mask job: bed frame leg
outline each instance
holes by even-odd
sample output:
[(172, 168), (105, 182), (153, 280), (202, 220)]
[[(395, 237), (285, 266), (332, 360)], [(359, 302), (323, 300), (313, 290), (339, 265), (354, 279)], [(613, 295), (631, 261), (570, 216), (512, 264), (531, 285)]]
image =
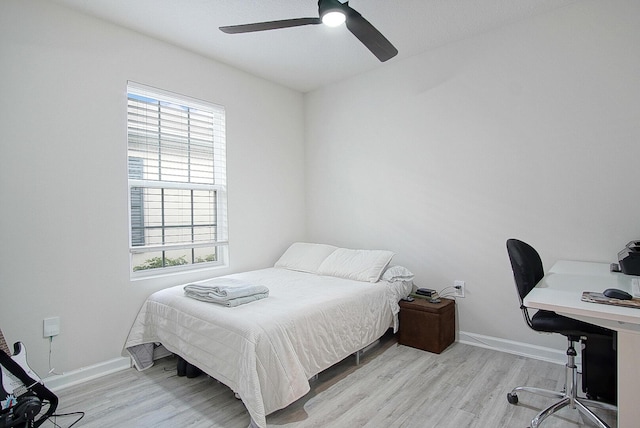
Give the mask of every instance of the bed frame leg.
[(360, 362), (360, 356), (362, 355), (373, 347), (378, 344), (380, 340), (378, 339), (373, 342), (355, 353), (356, 359), (356, 366), (359, 366)]

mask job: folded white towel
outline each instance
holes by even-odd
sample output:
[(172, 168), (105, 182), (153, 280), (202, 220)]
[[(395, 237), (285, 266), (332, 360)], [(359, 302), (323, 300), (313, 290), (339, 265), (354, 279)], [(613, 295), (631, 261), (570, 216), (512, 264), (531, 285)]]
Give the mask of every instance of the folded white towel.
[[(251, 284), (244, 281), (230, 278), (221, 277), (205, 281), (184, 286), (185, 295), (199, 300), (217, 303), (226, 304), (226, 306), (236, 306), (247, 301), (252, 301), (258, 299), (245, 299), (254, 296), (261, 296), (257, 298), (264, 298), (268, 296), (269, 291), (267, 287), (260, 285)], [(230, 304), (225, 303), (237, 299), (244, 299)]]
[(247, 303), (258, 300), (263, 299), (268, 297), (268, 293), (253, 294), (253, 295), (231, 299), (224, 300), (216, 298), (212, 298), (196, 294), (191, 294), (185, 291), (185, 295), (192, 298), (209, 303), (213, 303), (229, 307), (235, 307)]

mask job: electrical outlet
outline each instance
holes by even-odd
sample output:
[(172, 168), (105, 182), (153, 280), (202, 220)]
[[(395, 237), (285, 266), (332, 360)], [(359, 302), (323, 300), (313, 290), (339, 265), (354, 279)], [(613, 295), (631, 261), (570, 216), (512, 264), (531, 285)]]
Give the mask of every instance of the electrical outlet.
[(455, 297), (459, 297), (464, 298), (465, 296), (465, 281), (459, 280), (454, 280)]
[(50, 317), (52, 318), (47, 318), (43, 320), (43, 337), (50, 337), (58, 335), (60, 332), (60, 317)]

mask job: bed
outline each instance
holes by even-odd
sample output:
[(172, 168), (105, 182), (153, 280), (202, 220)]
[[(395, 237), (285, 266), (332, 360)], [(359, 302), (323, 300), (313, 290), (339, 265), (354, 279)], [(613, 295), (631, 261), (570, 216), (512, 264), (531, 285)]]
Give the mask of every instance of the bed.
[(294, 243), (273, 267), (224, 276), (232, 280), (267, 286), (269, 292), (267, 298), (232, 307), (186, 298), (183, 286), (171, 287), (152, 294), (144, 303), (135, 320), (125, 344), (125, 350), (132, 356), (137, 369), (142, 370), (152, 365), (152, 359), (140, 357), (158, 343), (232, 389), (242, 400), (251, 417), (251, 426), (266, 428), (266, 415), (285, 407), (303, 396), (310, 390), (309, 379), (348, 356), (373, 343), (391, 327), (397, 330), (398, 301), (411, 291), (410, 271), (399, 267), (388, 268), (393, 253), (387, 251), (351, 250), (320, 244)]

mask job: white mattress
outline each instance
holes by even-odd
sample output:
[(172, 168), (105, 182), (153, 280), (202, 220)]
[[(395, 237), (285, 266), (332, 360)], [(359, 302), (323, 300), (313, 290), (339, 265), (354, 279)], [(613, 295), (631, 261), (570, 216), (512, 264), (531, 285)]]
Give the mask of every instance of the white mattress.
[(397, 325), (398, 301), (409, 292), (406, 282), (389, 283), (384, 281), (371, 283), (305, 273), (276, 268), (270, 268), (228, 276), (269, 287), (269, 298), (234, 307), (226, 307), (185, 297), (182, 285), (166, 289), (152, 294), (140, 310), (126, 341), (125, 348), (148, 343), (161, 342), (168, 350), (181, 356), (211, 376), (227, 385), (238, 394), (247, 408), (254, 425), (265, 428), (267, 415), (290, 404), (310, 391), (308, 379), (376, 340), (391, 326)]

